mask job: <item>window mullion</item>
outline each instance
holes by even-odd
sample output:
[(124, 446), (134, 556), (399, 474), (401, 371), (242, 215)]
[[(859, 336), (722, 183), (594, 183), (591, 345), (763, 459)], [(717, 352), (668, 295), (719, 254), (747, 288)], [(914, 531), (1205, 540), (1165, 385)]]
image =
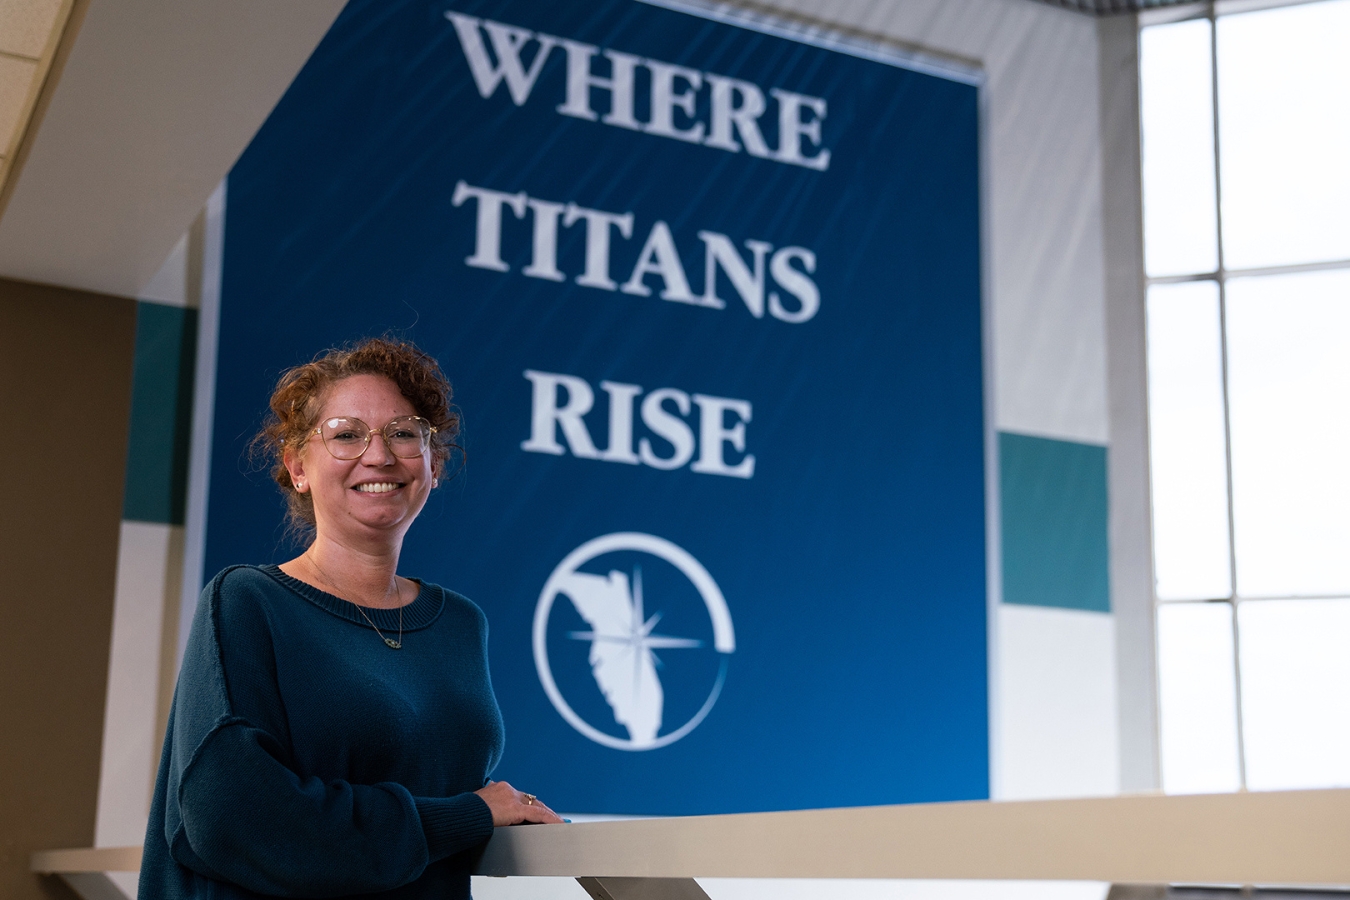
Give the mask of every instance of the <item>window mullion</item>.
[(1231, 435), (1227, 325), (1226, 280), (1223, 233), (1218, 48), (1215, 3), (1209, 2), (1210, 36), (1212, 125), (1213, 136), (1214, 180), (1218, 295), (1219, 305), (1219, 334), (1225, 463), (1226, 474), (1230, 585), (1229, 603), (1233, 637), (1233, 657), (1236, 713), (1239, 790), (1245, 791), (1247, 784), (1240, 639), (1237, 610), (1237, 578), (1232, 454)]

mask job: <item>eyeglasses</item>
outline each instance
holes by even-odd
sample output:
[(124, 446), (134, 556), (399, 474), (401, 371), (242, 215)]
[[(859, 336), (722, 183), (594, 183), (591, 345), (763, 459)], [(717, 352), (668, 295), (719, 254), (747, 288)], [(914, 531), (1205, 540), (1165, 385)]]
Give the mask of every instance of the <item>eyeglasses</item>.
[(361, 457), (369, 445), (372, 433), (380, 433), (389, 451), (399, 458), (416, 458), (428, 449), (431, 436), (438, 430), (420, 416), (395, 417), (382, 428), (374, 431), (360, 419), (353, 417), (333, 417), (319, 424), (311, 434), (320, 435), (329, 454), (340, 460), (351, 460)]

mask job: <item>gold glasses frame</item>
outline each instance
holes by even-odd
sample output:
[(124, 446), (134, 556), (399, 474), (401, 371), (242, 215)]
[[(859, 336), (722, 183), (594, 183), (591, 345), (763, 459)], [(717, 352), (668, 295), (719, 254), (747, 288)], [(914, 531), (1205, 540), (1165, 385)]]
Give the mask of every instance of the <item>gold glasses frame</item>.
[[(353, 416), (333, 416), (319, 423), (309, 435), (319, 436), (325, 448), (334, 458), (346, 461), (359, 459), (368, 449), (372, 436), (377, 433), (381, 435), (387, 449), (396, 457), (408, 459), (417, 458), (429, 448), (432, 438), (439, 430), (422, 416), (412, 415), (395, 417), (379, 429), (374, 429), (362, 420)], [(340, 419), (359, 425), (365, 430), (365, 438), (359, 451), (350, 456), (339, 455), (329, 443), (329, 438), (323, 434), (323, 428), (326, 424)], [(421, 445), (416, 453), (405, 455), (395, 450), (389, 434), (389, 428), (397, 423), (410, 421), (418, 423), (423, 427)]]

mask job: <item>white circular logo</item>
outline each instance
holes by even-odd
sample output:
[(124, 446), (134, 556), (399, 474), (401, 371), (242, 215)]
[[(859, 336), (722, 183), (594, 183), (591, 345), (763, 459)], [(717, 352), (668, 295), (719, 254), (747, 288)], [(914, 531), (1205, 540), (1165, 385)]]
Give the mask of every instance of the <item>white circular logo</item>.
[[(533, 652), (542, 687), (559, 714), (580, 733), (603, 746), (629, 751), (650, 750), (668, 745), (691, 733), (713, 708), (724, 683), (729, 655), (735, 648), (734, 630), (725, 598), (711, 575), (691, 554), (666, 539), (643, 533), (612, 533), (592, 539), (569, 553), (552, 572), (541, 591), (533, 621)], [(556, 656), (567, 655), (572, 673), (568, 689), (574, 693), (574, 705), (565, 700), (550, 664), (550, 643)], [(685, 721), (673, 728), (664, 728), (668, 712)], [(612, 725), (601, 720), (605, 704), (612, 714)], [(644, 598), (643, 554), (649, 565)], [(573, 706), (588, 706), (589, 722)], [(580, 627), (563, 633), (567, 619)], [(554, 604), (560, 594), (571, 604)], [(702, 610), (693, 598), (695, 592), (702, 601)], [(589, 668), (589, 678), (576, 674)]]

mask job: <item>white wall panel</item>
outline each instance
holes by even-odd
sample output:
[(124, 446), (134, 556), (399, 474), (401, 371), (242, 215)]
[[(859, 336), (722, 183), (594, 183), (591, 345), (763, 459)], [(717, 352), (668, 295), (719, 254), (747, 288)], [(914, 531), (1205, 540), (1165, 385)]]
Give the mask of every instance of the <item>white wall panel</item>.
[(994, 739), (999, 767), (999, 800), (1106, 795), (1117, 792), (1119, 780), (1116, 706), (1114, 621), (1111, 615), (1093, 612), (1004, 604), (998, 610), (997, 677), (1000, 689), (1001, 714)]
[(168, 305), (184, 307), (192, 305), (187, 283), (189, 233), (185, 232), (179, 239), (158, 271), (139, 292), (138, 299)]
[[(163, 653), (171, 651), (176, 641), (177, 608), (181, 591), (183, 529), (176, 525), (123, 521), (121, 525), (95, 832), (95, 847), (137, 846), (143, 842), (163, 734)], [(135, 896), (135, 875), (116, 872), (115, 883), (130, 896)], [(173, 632), (165, 635), (166, 624)]]

